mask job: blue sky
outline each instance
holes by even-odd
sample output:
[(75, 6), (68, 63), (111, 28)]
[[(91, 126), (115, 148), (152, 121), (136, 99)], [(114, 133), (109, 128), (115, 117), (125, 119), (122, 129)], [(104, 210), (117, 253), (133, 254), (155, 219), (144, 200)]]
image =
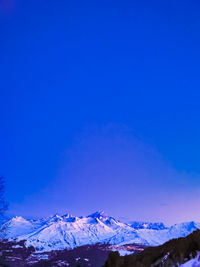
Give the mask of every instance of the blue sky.
[(200, 221), (200, 216), (197, 211), (200, 198), (200, 109), (199, 104), (200, 90), (199, 66), (200, 58), (200, 5), (197, 1), (41, 1), (3, 0), (0, 5), (0, 126), (0, 172), (6, 179), (6, 196), (10, 206), (9, 213), (26, 216), (45, 216), (57, 212), (69, 212), (77, 215), (86, 214), (97, 209), (103, 209), (111, 215), (141, 220), (161, 220), (167, 223), (194, 219)]

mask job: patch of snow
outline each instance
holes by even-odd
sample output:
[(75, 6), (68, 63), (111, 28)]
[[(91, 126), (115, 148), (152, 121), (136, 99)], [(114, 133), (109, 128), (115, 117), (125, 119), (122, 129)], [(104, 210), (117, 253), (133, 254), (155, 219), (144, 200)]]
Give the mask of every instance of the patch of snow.
[(56, 262), (56, 265), (51, 266), (53, 267), (55, 267), (60, 266), (58, 267), (63, 266), (69, 266), (69, 263), (65, 261), (61, 260), (60, 260)]
[(16, 244), (18, 245), (13, 245), (12, 248), (23, 248), (23, 246)]
[(21, 260), (21, 258), (13, 256), (7, 256), (6, 258), (12, 261)]
[(123, 256), (132, 254), (134, 253), (128, 250), (112, 250), (114, 251), (118, 251), (120, 256)]
[(39, 260), (48, 260), (49, 256), (46, 254), (36, 254), (32, 255), (33, 257), (38, 259)]
[(200, 252), (198, 252), (196, 257), (193, 259), (192, 259), (181, 265), (178, 267), (199, 267), (200, 265)]
[(168, 257), (169, 255), (169, 251), (162, 259), (162, 263), (164, 263)]

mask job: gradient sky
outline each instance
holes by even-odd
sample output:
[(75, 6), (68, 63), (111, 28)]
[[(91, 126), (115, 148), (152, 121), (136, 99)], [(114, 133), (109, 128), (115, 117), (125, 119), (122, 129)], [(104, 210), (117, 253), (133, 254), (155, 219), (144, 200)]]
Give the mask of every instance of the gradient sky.
[(6, 181), (6, 198), (10, 205), (8, 214), (35, 217), (67, 212), (77, 215), (85, 215), (102, 208), (111, 216), (140, 220), (163, 221), (168, 224), (191, 220), (200, 221), (200, 49), (200, 1), (153, 1), (146, 0), (138, 1), (82, 1), (0, 0), (0, 171)]

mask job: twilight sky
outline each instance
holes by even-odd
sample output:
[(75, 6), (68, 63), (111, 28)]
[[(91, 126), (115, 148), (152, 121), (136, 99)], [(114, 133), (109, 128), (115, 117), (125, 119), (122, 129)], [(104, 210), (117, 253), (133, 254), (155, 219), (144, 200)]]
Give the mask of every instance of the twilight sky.
[(6, 181), (6, 197), (10, 205), (8, 214), (35, 217), (67, 212), (77, 215), (85, 215), (102, 208), (111, 216), (140, 220), (163, 221), (168, 224), (191, 220), (200, 221), (200, 100), (200, 1), (169, 0), (165, 1), (146, 0), (138, 1), (82, 1), (0, 0), (0, 9), (0, 174), (4, 176)]

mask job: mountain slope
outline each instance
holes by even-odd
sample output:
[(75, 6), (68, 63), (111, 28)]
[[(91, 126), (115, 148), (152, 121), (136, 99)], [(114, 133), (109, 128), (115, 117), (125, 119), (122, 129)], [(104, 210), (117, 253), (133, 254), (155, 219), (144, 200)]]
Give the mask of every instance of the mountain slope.
[(187, 267), (195, 267), (200, 266), (200, 230), (196, 230), (191, 234), (183, 238), (173, 239), (160, 246), (147, 248), (139, 254), (130, 255), (126, 256), (119, 256), (119, 252), (112, 252), (109, 256), (105, 264), (105, 267), (138, 267), (174, 267), (178, 266)]
[(20, 216), (16, 216), (18, 217), (15, 217), (10, 220), (2, 225), (0, 229), (0, 239), (5, 239), (16, 238), (19, 236), (33, 231), (36, 227), (31, 221), (25, 219)]

